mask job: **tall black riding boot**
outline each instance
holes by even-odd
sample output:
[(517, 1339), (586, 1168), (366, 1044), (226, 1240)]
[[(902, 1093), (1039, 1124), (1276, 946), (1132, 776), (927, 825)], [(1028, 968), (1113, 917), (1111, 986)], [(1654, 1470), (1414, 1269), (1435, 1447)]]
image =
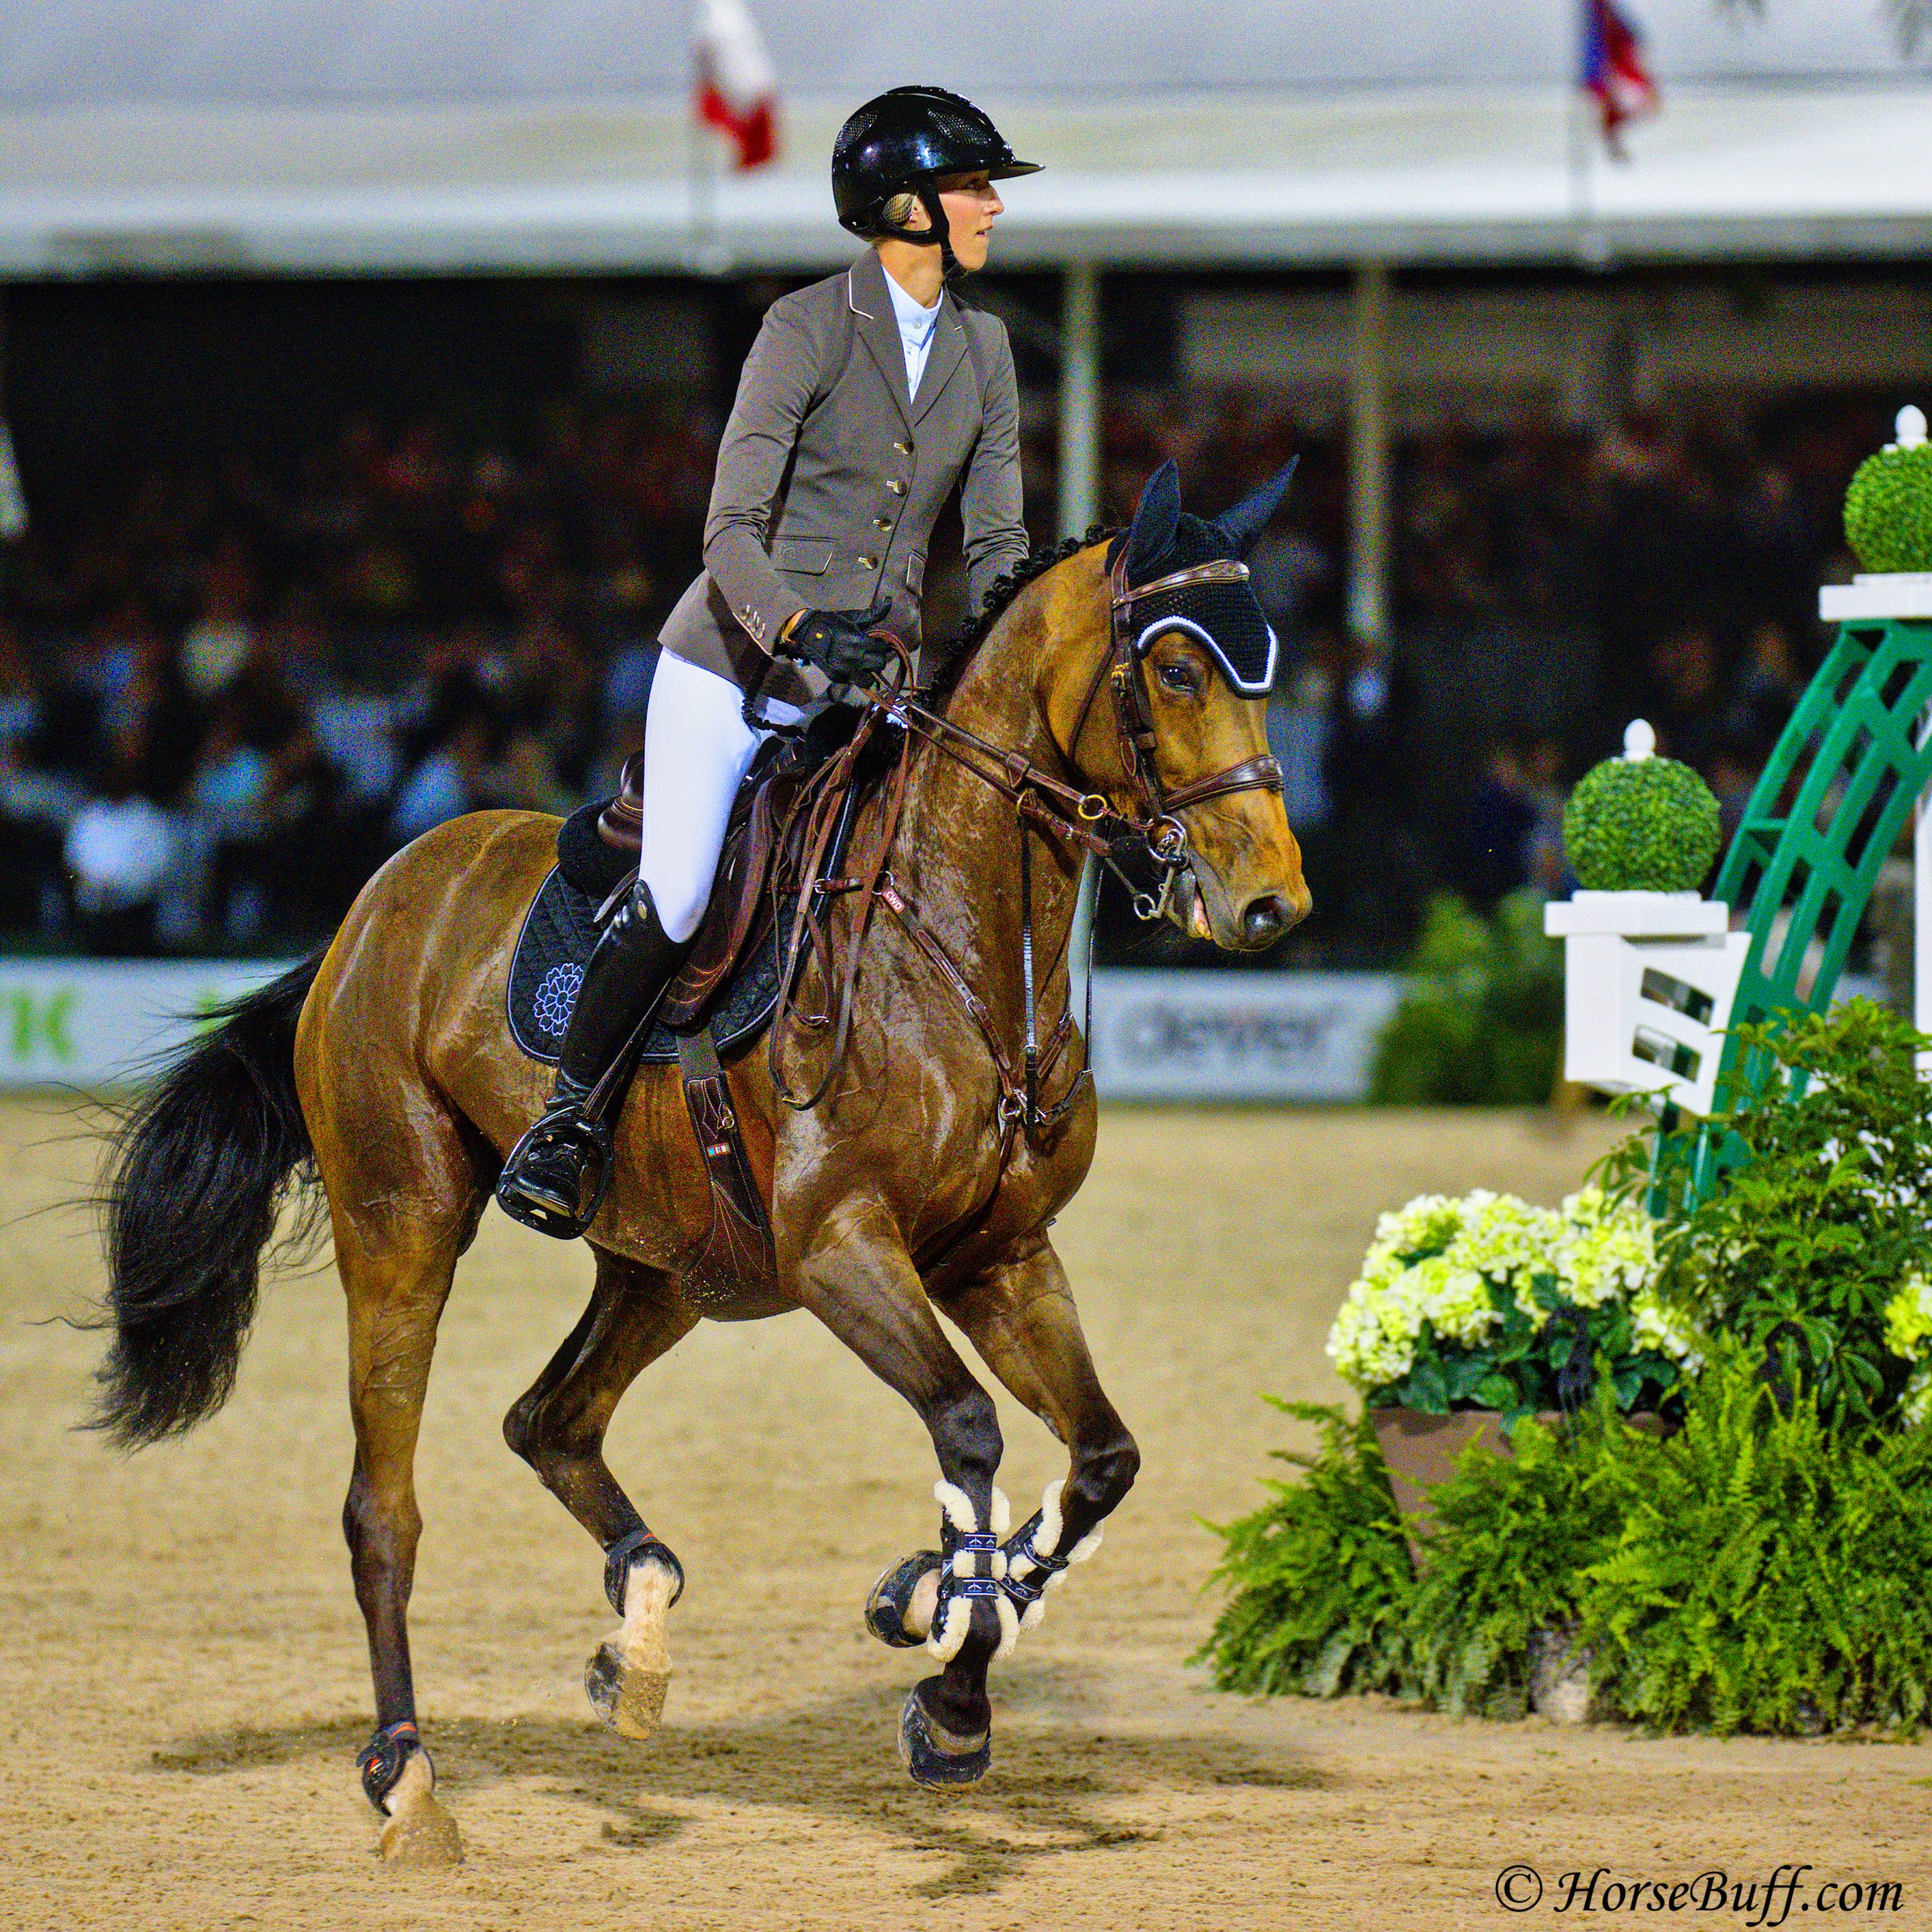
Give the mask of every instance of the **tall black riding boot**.
[[(528, 1226), (563, 1239), (582, 1235), (594, 1217), (609, 1186), (613, 1162), (611, 1123), (629, 1070), (617, 1063), (656, 1008), (688, 949), (664, 933), (647, 888), (640, 878), (600, 935), (585, 968), (561, 1048), (555, 1088), (544, 1112), (512, 1149), (497, 1184), (497, 1197), (506, 1213)], [(587, 1183), (586, 1168), (595, 1164)]]

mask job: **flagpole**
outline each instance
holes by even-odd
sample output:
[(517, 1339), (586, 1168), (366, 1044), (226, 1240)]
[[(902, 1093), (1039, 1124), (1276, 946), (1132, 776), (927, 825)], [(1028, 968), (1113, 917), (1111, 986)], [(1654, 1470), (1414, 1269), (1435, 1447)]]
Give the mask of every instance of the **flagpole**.
[(1604, 266), (1608, 251), (1597, 223), (1594, 202), (1594, 178), (1590, 96), (1580, 86), (1573, 88), (1568, 115), (1570, 194), (1574, 256), (1581, 265), (1594, 268)]
[(1571, 88), (1567, 118), (1570, 195), (1574, 253), (1580, 265), (1596, 270), (1607, 267), (1611, 256), (1607, 241), (1598, 221), (1595, 202), (1595, 147), (1592, 119), (1600, 109), (1589, 85), (1589, 51), (1592, 38), (1591, 0), (1580, 0), (1578, 63)]
[[(711, 165), (717, 140), (694, 106), (686, 121), (684, 146), (688, 182), (690, 185), (690, 251), (694, 265), (701, 265), (717, 246), (717, 173)], [(697, 86), (703, 85), (703, 72), (695, 57), (691, 63), (694, 100)]]
[(688, 257), (693, 269), (703, 275), (717, 272), (718, 251), (717, 232), (717, 136), (697, 109), (697, 100), (706, 79), (701, 35), (698, 30), (703, 17), (703, 0), (697, 0), (690, 44), (692, 49), (692, 85), (688, 118)]

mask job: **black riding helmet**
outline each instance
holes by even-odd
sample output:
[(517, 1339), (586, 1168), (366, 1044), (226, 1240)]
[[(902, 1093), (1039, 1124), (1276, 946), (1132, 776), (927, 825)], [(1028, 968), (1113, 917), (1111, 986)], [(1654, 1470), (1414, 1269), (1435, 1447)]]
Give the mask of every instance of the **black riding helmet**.
[[(995, 181), (1038, 171), (1040, 165), (1018, 161), (988, 115), (961, 97), (940, 88), (914, 85), (894, 88), (863, 104), (844, 123), (835, 143), (831, 171), (835, 204), (841, 226), (869, 240), (888, 236), (924, 245), (939, 245), (947, 273), (955, 268), (946, 220), (935, 184), (939, 176), (980, 171)], [(884, 206), (894, 194), (913, 192), (927, 209), (931, 226), (921, 231), (885, 220)]]

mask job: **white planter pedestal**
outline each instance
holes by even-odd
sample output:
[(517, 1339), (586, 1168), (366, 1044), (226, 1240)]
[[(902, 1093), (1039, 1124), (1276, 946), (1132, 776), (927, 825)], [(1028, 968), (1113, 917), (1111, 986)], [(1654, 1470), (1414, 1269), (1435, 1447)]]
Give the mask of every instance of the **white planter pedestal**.
[(1728, 931), (1728, 906), (1690, 894), (1578, 891), (1571, 900), (1552, 903), (1545, 908), (1545, 932), (1565, 941), (1565, 1075), (1608, 1092), (1661, 1090), (1663, 1099), (1694, 1114), (1706, 1114), (1712, 1106), (1721, 1042), (1749, 943), (1749, 934)]

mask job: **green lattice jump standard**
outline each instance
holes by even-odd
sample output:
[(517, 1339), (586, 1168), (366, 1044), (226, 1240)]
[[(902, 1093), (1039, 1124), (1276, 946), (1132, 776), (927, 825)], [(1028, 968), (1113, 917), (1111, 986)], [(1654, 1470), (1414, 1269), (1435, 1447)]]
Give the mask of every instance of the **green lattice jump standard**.
[[(1743, 912), (1750, 941), (1729, 1023), (1764, 1020), (1784, 1008), (1826, 1009), (1878, 875), (1932, 774), (1932, 745), (1921, 746), (1921, 722), (1932, 699), (1932, 619), (1894, 617), (1847, 622), (1789, 721), (1752, 795), (1712, 894)], [(1660, 1121), (1654, 1161), (1651, 1206), (1661, 1214), (1680, 1185), (1690, 1199), (1701, 1199), (1743, 1149), (1704, 1123), (1685, 1128), (1672, 1109)], [(1727, 1037), (1722, 1048), (1717, 1105), (1753, 1094), (1770, 1071), (1765, 1055), (1745, 1056)], [(1823, 957), (1804, 993), (1798, 986), (1813, 940), (1822, 941)]]

